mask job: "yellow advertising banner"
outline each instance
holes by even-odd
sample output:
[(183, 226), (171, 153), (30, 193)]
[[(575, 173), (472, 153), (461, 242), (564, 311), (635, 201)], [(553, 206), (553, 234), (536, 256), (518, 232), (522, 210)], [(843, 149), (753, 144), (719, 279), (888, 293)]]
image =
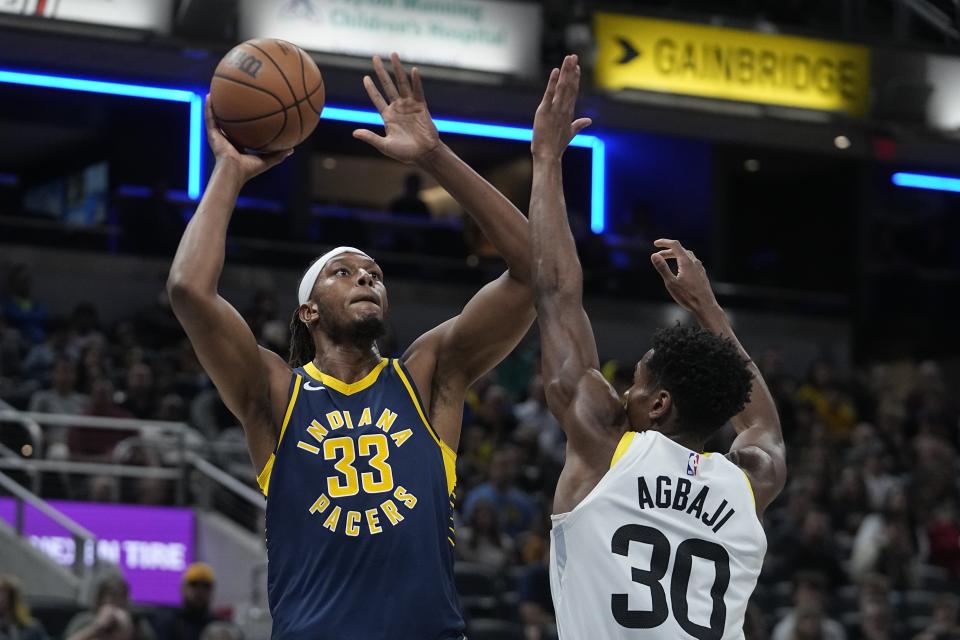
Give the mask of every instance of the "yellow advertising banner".
[(596, 13), (594, 23), (598, 52), (595, 73), (598, 87), (613, 90), (629, 88), (809, 109), (845, 112), (854, 116), (866, 116), (869, 95), (870, 53), (868, 47), (797, 37), (768, 34), (617, 14)]

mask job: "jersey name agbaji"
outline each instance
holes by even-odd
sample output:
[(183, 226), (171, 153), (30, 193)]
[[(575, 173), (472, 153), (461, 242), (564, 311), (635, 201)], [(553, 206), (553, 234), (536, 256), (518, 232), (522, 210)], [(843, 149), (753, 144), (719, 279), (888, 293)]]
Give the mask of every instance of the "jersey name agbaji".
[(462, 637), (464, 627), (453, 578), (454, 544), (452, 497), (455, 484), (455, 453), (434, 433), (408, 373), (399, 361), (383, 359), (365, 378), (349, 385), (321, 372), (311, 362), (295, 371), (277, 448), (258, 479), (267, 500), (268, 591), (275, 638), (321, 640), (351, 638), (378, 639), (422, 638), (453, 639)]
[(750, 483), (742, 470), (721, 454), (693, 452), (655, 431), (625, 433), (617, 447), (609, 470), (586, 498), (569, 513), (552, 515), (550, 580), (561, 640), (597, 637), (614, 640), (667, 638), (707, 640), (742, 640), (745, 610), (761, 571), (767, 540), (759, 520)]

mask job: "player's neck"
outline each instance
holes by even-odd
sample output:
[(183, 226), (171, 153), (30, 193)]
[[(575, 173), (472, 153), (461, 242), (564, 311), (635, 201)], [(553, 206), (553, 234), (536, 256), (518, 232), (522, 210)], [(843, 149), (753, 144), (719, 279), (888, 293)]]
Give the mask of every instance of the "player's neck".
[(703, 452), (705, 441), (701, 438), (692, 435), (688, 433), (679, 432), (666, 428), (656, 428), (656, 430), (676, 443), (692, 451)]
[(322, 372), (346, 383), (351, 383), (363, 378), (382, 360), (375, 342), (367, 345), (345, 344), (330, 343), (322, 346), (318, 351), (313, 361), (314, 365)]

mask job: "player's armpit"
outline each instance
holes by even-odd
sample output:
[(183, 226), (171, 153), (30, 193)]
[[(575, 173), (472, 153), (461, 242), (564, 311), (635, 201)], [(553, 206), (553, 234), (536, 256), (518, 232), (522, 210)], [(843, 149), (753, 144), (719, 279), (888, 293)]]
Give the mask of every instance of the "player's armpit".
[(756, 503), (758, 515), (762, 515), (765, 510), (781, 492), (786, 482), (786, 470), (785, 449), (781, 438), (778, 442), (767, 432), (743, 431), (735, 440), (727, 457), (745, 472), (750, 482)]

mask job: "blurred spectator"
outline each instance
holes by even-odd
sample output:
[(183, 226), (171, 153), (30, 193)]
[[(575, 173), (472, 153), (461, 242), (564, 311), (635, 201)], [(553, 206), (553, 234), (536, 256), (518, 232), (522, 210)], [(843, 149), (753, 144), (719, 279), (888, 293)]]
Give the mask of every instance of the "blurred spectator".
[(82, 352), (94, 345), (102, 346), (105, 341), (105, 336), (100, 330), (99, 314), (96, 307), (88, 302), (81, 302), (74, 308), (71, 318), (71, 327), (70, 348), (75, 351)]
[(852, 535), (856, 533), (869, 507), (867, 499), (866, 486), (859, 470), (853, 467), (845, 467), (840, 471), (840, 475), (831, 495), (831, 518), (834, 529)]
[(492, 383), (482, 394), (476, 410), (476, 420), (488, 430), (497, 442), (505, 442), (513, 432), (516, 423), (509, 395), (504, 387)]
[(930, 622), (923, 632), (916, 636), (913, 640), (957, 640), (960, 636), (960, 603), (956, 594), (941, 594), (937, 599), (934, 605)]
[(35, 344), (42, 343), (46, 335), (46, 326), (49, 314), (46, 306), (34, 299), (32, 291), (32, 275), (28, 267), (24, 264), (17, 264), (12, 267), (8, 277), (5, 295), (0, 296), (0, 308), (10, 324), (21, 332), (26, 340)]
[(565, 459), (566, 437), (559, 423), (547, 407), (542, 378), (539, 374), (531, 378), (528, 388), (528, 399), (514, 407), (514, 415), (518, 425), (517, 438), (531, 437), (535, 439), (539, 453), (545, 460), (555, 465), (562, 466)]
[(51, 388), (37, 391), (31, 396), (29, 406), (30, 411), (42, 413), (79, 415), (85, 412), (89, 404), (88, 397), (76, 391), (76, 365), (71, 359), (63, 358), (57, 362), (53, 369), (52, 383)]
[(155, 391), (153, 370), (147, 364), (139, 363), (132, 366), (128, 371), (126, 379), (126, 385), (122, 393), (122, 400), (119, 404), (136, 418), (145, 419), (154, 419), (157, 408), (157, 399)]
[(789, 577), (806, 570), (817, 572), (826, 579), (828, 587), (833, 588), (841, 585), (846, 581), (839, 553), (835, 546), (828, 516), (823, 512), (813, 508), (804, 515), (801, 528), (785, 541), (784, 545), (791, 550), (784, 568)]
[(31, 616), (19, 582), (14, 576), (0, 574), (0, 640), (47, 640), (48, 636), (42, 627)]
[(549, 565), (549, 544), (542, 544), (536, 561), (525, 568), (520, 576), (517, 587), (520, 617), (525, 629), (526, 640), (539, 640), (543, 638), (555, 637), (554, 609), (550, 586)]
[(513, 545), (511, 540), (500, 531), (497, 509), (490, 500), (480, 499), (474, 504), (471, 515), (466, 524), (457, 530), (457, 551), (462, 560), (483, 564), (499, 571), (504, 570), (513, 559)]
[(254, 335), (262, 343), (264, 326), (269, 323), (282, 320), (279, 313), (279, 302), (275, 292), (270, 289), (258, 289), (254, 294), (250, 308), (243, 314)]
[(390, 212), (428, 218), (432, 215), (426, 203), (420, 198), (420, 192), (422, 188), (422, 180), (419, 174), (415, 173), (409, 173), (404, 180), (404, 189), (401, 195), (392, 201), (389, 206)]
[(874, 513), (865, 517), (854, 539), (851, 560), (851, 570), (854, 576), (858, 578), (869, 572), (878, 572), (888, 577), (896, 588), (907, 588), (913, 583), (915, 566), (921, 555), (919, 544), (926, 541), (925, 535), (917, 530), (909, 510), (906, 492), (899, 488), (889, 492), (883, 513)]
[[(68, 433), (67, 442), (71, 457), (93, 461), (108, 461), (116, 445), (124, 439), (136, 435), (138, 431), (98, 428), (71, 428)], [(109, 379), (99, 379), (93, 385), (88, 408), (84, 411), (84, 415), (114, 418), (133, 418), (130, 412), (116, 404), (114, 396), (115, 392), (113, 384)]]
[(206, 627), (200, 637), (200, 640), (243, 640), (244, 636), (240, 629), (235, 625), (230, 623), (218, 621), (212, 623)]
[(499, 522), (504, 532), (513, 537), (530, 527), (537, 514), (536, 504), (532, 498), (515, 486), (518, 464), (516, 448), (508, 447), (495, 451), (489, 466), (489, 481), (475, 487), (467, 496), (464, 503), (464, 517), (469, 522), (473, 517), (473, 511), (481, 501), (487, 501), (494, 505), (497, 512)]
[(827, 583), (825, 576), (814, 571), (798, 571), (793, 577), (792, 609), (782, 618), (773, 631), (771, 640), (793, 640), (799, 638), (825, 640), (845, 640), (846, 634), (840, 623), (827, 617), (824, 612)]
[(68, 623), (64, 636), (66, 640), (154, 640), (155, 636), (153, 629), (145, 619), (133, 615), (130, 610), (129, 589), (125, 580), (119, 573), (109, 573), (98, 580), (95, 590), (94, 605), (92, 609), (78, 614)]
[(42, 343), (33, 345), (28, 351), (22, 367), (24, 374), (28, 379), (37, 381), (42, 385), (49, 385), (52, 378), (52, 371), (58, 361), (65, 358), (72, 360), (77, 360), (79, 354), (69, 348), (69, 328), (66, 322), (60, 319), (53, 319), (50, 324), (46, 339)]
[(158, 640), (199, 640), (207, 627), (217, 619), (211, 613), (211, 603), (215, 580), (214, 573), (211, 567), (205, 563), (197, 562), (188, 566), (182, 577), (181, 589), (182, 601), (181, 607), (175, 610), (166, 612), (157, 619), (156, 628)]
[(14, 327), (8, 324), (1, 308), (0, 311), (0, 378), (11, 379), (20, 375), (22, 362), (26, 351), (26, 345), (19, 331)]
[(820, 421), (825, 425), (832, 436), (838, 439), (845, 438), (856, 423), (856, 412), (853, 402), (842, 390), (836, 382), (833, 367), (825, 360), (818, 360), (811, 367), (806, 381), (797, 392), (798, 401), (809, 403), (814, 409)]
[(944, 502), (935, 511), (927, 524), (927, 532), (929, 543), (929, 560), (931, 564), (945, 569), (954, 580), (960, 580), (960, 522), (958, 522), (956, 503)]
[(904, 636), (901, 630), (902, 625), (893, 619), (889, 604), (884, 601), (868, 598), (861, 600), (858, 625), (851, 634), (851, 640), (895, 640)]

